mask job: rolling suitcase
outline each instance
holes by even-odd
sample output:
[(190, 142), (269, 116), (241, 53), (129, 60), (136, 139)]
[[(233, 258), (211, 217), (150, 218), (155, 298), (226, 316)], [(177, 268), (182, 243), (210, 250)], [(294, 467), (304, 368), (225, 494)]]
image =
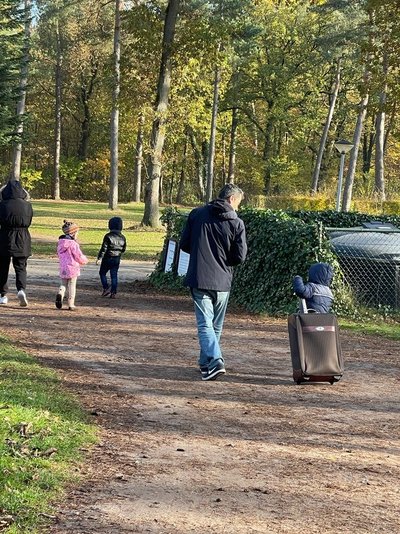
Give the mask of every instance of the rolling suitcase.
[(303, 302), (301, 307), (302, 311), (288, 316), (288, 327), (293, 373), (293, 379), (297, 384), (314, 381), (326, 381), (332, 384), (341, 379), (343, 372), (343, 365), (337, 320), (334, 314), (328, 313), (308, 313)]

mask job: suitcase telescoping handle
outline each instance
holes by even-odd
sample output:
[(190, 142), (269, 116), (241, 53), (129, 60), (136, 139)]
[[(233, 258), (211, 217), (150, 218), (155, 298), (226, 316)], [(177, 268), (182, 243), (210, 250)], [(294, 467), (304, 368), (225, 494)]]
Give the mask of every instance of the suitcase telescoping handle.
[(301, 298), (300, 299), (300, 304), (299, 308), (301, 313), (308, 313), (308, 311), (305, 299)]

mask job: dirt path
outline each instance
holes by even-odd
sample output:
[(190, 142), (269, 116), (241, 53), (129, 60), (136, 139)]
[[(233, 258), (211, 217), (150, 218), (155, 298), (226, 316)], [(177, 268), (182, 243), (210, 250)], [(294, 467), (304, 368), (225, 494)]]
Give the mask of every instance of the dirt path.
[(82, 468), (83, 482), (60, 504), (51, 534), (169, 533), (174, 534), (202, 533), (231, 534), (395, 533), (400, 532), (400, 489), (399, 426), (400, 376), (398, 343), (367, 337), (342, 335), (346, 369), (344, 380), (333, 386), (317, 384), (301, 386), (293, 385), (285, 323), (229, 312), (223, 339), (228, 374), (219, 381), (203, 383), (196, 366), (197, 343), (191, 302), (186, 298), (157, 295), (141, 286), (122, 291), (117, 301), (99, 298), (99, 289), (80, 284), (76, 311), (56, 310), (47, 286), (36, 283), (28, 310), (11, 305), (1, 311), (0, 330), (19, 340), (21, 345), (61, 374), (66, 388), (75, 393), (101, 429), (101, 443), (90, 453), (87, 464)]

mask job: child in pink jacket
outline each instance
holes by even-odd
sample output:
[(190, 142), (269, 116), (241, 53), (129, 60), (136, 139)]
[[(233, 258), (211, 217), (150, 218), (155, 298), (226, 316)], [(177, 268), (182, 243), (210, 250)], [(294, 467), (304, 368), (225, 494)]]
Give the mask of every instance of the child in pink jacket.
[(70, 221), (65, 220), (62, 227), (63, 235), (61, 235), (58, 242), (57, 251), (59, 262), (59, 268), (61, 283), (56, 298), (55, 304), (58, 309), (62, 309), (63, 300), (66, 293), (67, 295), (68, 309), (72, 311), (75, 307), (76, 284), (77, 278), (80, 274), (80, 266), (88, 263), (88, 260), (82, 252), (78, 243), (75, 239), (79, 229), (78, 225)]

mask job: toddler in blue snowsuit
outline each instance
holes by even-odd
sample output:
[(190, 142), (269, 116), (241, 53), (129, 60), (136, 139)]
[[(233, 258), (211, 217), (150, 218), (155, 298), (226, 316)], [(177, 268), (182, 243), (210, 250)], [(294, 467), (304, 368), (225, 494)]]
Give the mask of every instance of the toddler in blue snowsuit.
[(293, 278), (293, 290), (298, 297), (305, 299), (307, 308), (313, 310), (318, 313), (329, 313), (333, 303), (333, 295), (330, 286), (334, 273), (332, 266), (326, 263), (318, 263), (311, 265), (309, 271), (308, 282), (304, 284), (302, 277), (298, 275)]

